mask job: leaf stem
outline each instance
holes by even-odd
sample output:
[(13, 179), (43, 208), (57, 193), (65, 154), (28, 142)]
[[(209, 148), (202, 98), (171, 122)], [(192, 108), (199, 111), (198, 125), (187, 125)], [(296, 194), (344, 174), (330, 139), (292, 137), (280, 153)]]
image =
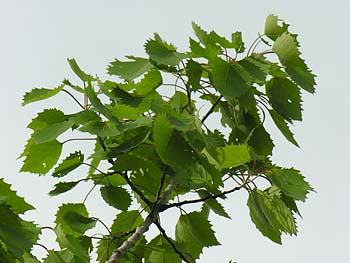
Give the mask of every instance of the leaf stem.
[(78, 101), (80, 100), (76, 99), (74, 95), (65, 89), (62, 89), (62, 91), (68, 94), (83, 110), (87, 109)]
[(221, 96), (217, 98), (217, 99), (208, 111), (203, 118), (202, 117), (201, 123), (204, 123), (207, 118), (211, 115), (215, 108), (223, 97), (222, 94)]

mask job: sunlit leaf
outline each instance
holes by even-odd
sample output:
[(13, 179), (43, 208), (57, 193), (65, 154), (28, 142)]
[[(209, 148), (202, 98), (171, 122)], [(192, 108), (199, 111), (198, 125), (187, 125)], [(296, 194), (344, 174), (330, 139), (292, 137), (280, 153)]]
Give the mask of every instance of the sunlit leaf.
[(37, 88), (33, 89), (29, 92), (25, 93), (25, 94), (23, 97), (22, 105), (24, 106), (30, 103), (31, 103), (49, 98), (54, 96), (62, 90), (64, 86), (62, 85), (61, 85), (56, 88), (52, 89), (42, 88)]

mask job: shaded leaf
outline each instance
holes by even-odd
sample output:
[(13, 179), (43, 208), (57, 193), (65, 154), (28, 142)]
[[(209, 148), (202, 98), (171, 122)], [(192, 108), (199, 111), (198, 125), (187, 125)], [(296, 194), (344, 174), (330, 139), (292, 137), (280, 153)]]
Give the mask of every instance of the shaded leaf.
[(105, 186), (100, 189), (101, 193), (101, 195), (105, 201), (106, 203), (115, 208), (125, 211), (128, 209), (131, 204), (132, 200), (129, 193), (124, 188), (115, 186)]
[(36, 132), (32, 135), (33, 139), (33, 142), (39, 144), (47, 142), (54, 140), (60, 135), (66, 131), (70, 128), (71, 128), (74, 123), (70, 121), (63, 121), (65, 122), (61, 122), (53, 124), (42, 129)]
[(194, 61), (195, 60), (189, 60), (187, 63), (186, 67), (186, 71), (188, 78), (188, 80), (190, 84), (195, 91), (199, 89), (200, 85), (200, 81), (202, 74), (202, 67), (199, 63)]
[(145, 254), (145, 263), (169, 263), (167, 262), (176, 263), (181, 263), (182, 261), (178, 254), (176, 253), (172, 247), (162, 235), (158, 235), (147, 244)]
[[(204, 201), (205, 204), (213, 211), (217, 214), (224, 217), (229, 218), (231, 218), (230, 217), (224, 209), (222, 205), (216, 200), (218, 199), (212, 199), (212, 198)], [(204, 190), (198, 190), (197, 192), (200, 197), (201, 198), (205, 198), (210, 195), (210, 193)]]
[(83, 164), (84, 159), (84, 155), (79, 151), (75, 151), (77, 152), (72, 153), (67, 157), (55, 168), (53, 173), (52, 176), (55, 177), (62, 177), (66, 175)]
[(272, 151), (274, 147), (274, 145), (269, 133), (267, 132), (263, 126), (264, 125), (261, 125), (254, 129), (254, 130), (250, 138), (249, 137), (248, 145), (254, 148), (255, 153), (259, 155), (266, 156), (272, 155)]
[(54, 189), (49, 192), (49, 195), (54, 196), (64, 193), (70, 190), (76, 186), (79, 182), (78, 181), (72, 182), (60, 182), (56, 184), (55, 183)]
[(4, 203), (9, 206), (11, 207), (11, 208), (15, 213), (22, 214), (27, 211), (30, 210), (34, 209), (34, 207), (26, 202), (23, 198), (17, 195), (17, 192), (11, 189), (11, 185), (6, 183), (1, 177), (0, 179), (0, 204)]

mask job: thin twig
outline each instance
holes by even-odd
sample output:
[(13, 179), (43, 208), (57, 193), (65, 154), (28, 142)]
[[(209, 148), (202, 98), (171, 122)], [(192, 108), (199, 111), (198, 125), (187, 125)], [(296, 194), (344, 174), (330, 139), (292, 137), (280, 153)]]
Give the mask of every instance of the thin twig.
[(80, 103), (78, 99), (75, 98), (75, 96), (65, 89), (62, 89), (62, 91), (68, 94), (84, 111), (85, 109), (85, 107)]
[(214, 110), (215, 108), (223, 97), (222, 94), (221, 96), (217, 98), (217, 99), (208, 111), (203, 118), (202, 117), (201, 123), (204, 123), (205, 121), (210, 115)]

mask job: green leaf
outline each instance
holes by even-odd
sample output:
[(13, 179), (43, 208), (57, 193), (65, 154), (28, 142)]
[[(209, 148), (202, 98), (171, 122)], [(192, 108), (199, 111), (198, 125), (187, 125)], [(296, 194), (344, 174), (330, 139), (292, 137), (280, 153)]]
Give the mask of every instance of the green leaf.
[(266, 78), (270, 70), (270, 66), (268, 62), (266, 60), (263, 55), (257, 54), (253, 54), (248, 57), (245, 57), (244, 59), (237, 62), (240, 65), (248, 72), (251, 77), (252, 81), (260, 85), (265, 84)]
[(36, 132), (57, 123), (60, 123), (66, 121), (67, 119), (63, 112), (57, 109), (45, 109), (44, 111), (39, 113), (37, 117), (33, 119), (27, 127), (31, 129)]
[(160, 70), (152, 69), (143, 76), (145, 77), (139, 81), (141, 82), (136, 83), (132, 82), (125, 84), (119, 84), (119, 87), (126, 92), (133, 91), (132, 95), (134, 96), (138, 96), (143, 97), (147, 95), (154, 90), (159, 87), (162, 83), (162, 77), (159, 71)]
[(290, 130), (286, 122), (277, 112), (273, 110), (269, 110), (270, 116), (271, 114), (272, 119), (278, 128), (287, 140), (292, 143), (296, 146), (299, 147), (299, 146), (295, 139), (294, 138), (293, 134)]
[(175, 234), (176, 244), (178, 248), (182, 251), (186, 258), (189, 262), (194, 263), (196, 259), (198, 259), (203, 250), (204, 246), (193, 236), (190, 230), (190, 227), (185, 216), (181, 215), (177, 222), (175, 230)]
[(114, 236), (115, 235), (122, 233), (126, 233), (131, 231), (138, 227), (143, 221), (142, 217), (139, 211), (135, 210), (130, 210), (128, 211), (119, 213), (114, 220), (113, 223), (111, 227), (111, 232)]
[(61, 85), (56, 88), (52, 89), (42, 88), (37, 88), (33, 89), (29, 92), (25, 93), (25, 94), (23, 97), (22, 106), (24, 106), (31, 103), (49, 98), (56, 95), (58, 93), (63, 89), (64, 85)]
[(164, 65), (175, 66), (180, 63), (181, 60), (187, 58), (187, 54), (177, 52), (175, 47), (174, 46), (163, 41), (159, 36), (160, 35), (155, 34), (154, 39), (148, 40), (145, 46), (146, 53), (149, 55), (151, 60), (154, 61), (159, 64)]
[(223, 147), (219, 147), (218, 150), (218, 158), (222, 169), (227, 168), (236, 167), (244, 164), (250, 161), (251, 159), (247, 145), (236, 145), (230, 144), (232, 145), (227, 145)]
[(186, 67), (186, 71), (188, 78), (188, 80), (194, 91), (198, 90), (200, 87), (200, 81), (202, 74), (202, 67), (199, 63), (194, 61), (195, 60), (189, 60), (187, 63)]
[(185, 219), (189, 227), (190, 231), (193, 236), (202, 246), (206, 247), (220, 245), (215, 236), (214, 232), (211, 227), (211, 225), (208, 220), (202, 213), (198, 212), (192, 212), (186, 215), (182, 215)]
[(146, 72), (150, 70), (153, 66), (148, 59), (130, 56), (126, 57), (131, 60), (123, 62), (116, 59), (114, 62), (110, 63), (107, 70), (109, 75), (115, 75), (120, 77), (127, 81), (131, 81), (138, 77), (142, 75)]
[(77, 257), (84, 262), (90, 262), (89, 253), (88, 251), (90, 246), (91, 245), (86, 242), (82, 242), (85, 240), (77, 239), (77, 238), (70, 235), (67, 235), (62, 229), (62, 225), (58, 224), (55, 229), (56, 237), (57, 235), (57, 240), (61, 248), (66, 248), (70, 251)]
[(54, 196), (64, 193), (74, 188), (79, 182), (78, 181), (72, 182), (60, 182), (56, 184), (55, 183), (54, 189), (49, 192), (49, 195)]
[(166, 149), (169, 142), (174, 129), (171, 124), (168, 120), (165, 114), (159, 113), (156, 117), (154, 122), (153, 129), (153, 138), (155, 143), (155, 147), (157, 152), (162, 159), (166, 162), (168, 158), (166, 153)]
[(236, 51), (238, 53), (243, 53), (245, 50), (244, 43), (242, 39), (242, 33), (237, 31), (233, 33), (232, 32), (231, 38), (231, 42), (232, 46)]
[[(214, 199), (210, 198), (212, 199), (206, 199), (204, 202), (209, 208), (217, 214), (224, 217), (229, 218), (231, 218), (230, 217), (224, 209), (222, 205), (216, 200), (218, 199)], [(200, 198), (205, 198), (209, 196), (211, 194), (207, 191), (203, 190), (198, 190), (197, 192)]]
[(264, 125), (261, 125), (254, 129), (254, 130), (250, 138), (249, 137), (248, 145), (254, 148), (254, 152), (262, 156), (267, 156), (272, 155), (272, 151), (274, 147), (274, 145), (269, 133), (267, 132), (263, 126)]
[(26, 202), (25, 202), (24, 198), (21, 197), (17, 195), (16, 191), (12, 190), (11, 189), (11, 185), (4, 182), (4, 181), (1, 177), (0, 180), (0, 204), (4, 203), (9, 206), (11, 207), (11, 208), (15, 213), (22, 214), (27, 211), (30, 210), (34, 209), (34, 207)]
[(93, 121), (102, 121), (101, 118), (95, 111), (89, 110), (86, 109), (86, 110), (81, 111), (70, 116), (69, 119), (71, 121), (75, 123), (73, 124), (79, 125), (83, 125)]
[(60, 206), (56, 214), (56, 218), (55, 223), (65, 234), (73, 236), (79, 236), (85, 233), (89, 229), (93, 228), (95, 226), (96, 220), (89, 218), (88, 213), (84, 204), (80, 203), (73, 204), (69, 202), (68, 204), (64, 204)]
[(87, 74), (83, 71), (81, 70), (76, 61), (74, 58), (69, 59), (69, 57), (67, 60), (73, 72), (83, 81), (89, 81), (93, 80), (93, 77), (91, 75)]
[(288, 31), (288, 29), (289, 25), (284, 22), (283, 21), (282, 25), (279, 25), (279, 19), (278, 17), (273, 15), (269, 15), (266, 19), (265, 26), (264, 34), (268, 37), (273, 40), (276, 40), (279, 36)]
[(225, 61), (221, 59), (218, 59), (213, 62), (213, 67), (212, 71), (213, 81), (214, 86), (224, 97), (228, 99), (234, 97), (238, 97), (248, 91), (251, 79), (247, 71), (243, 67), (236, 63), (230, 63)]
[(72, 153), (61, 162), (55, 169), (52, 175), (54, 177), (62, 177), (66, 175), (83, 164), (84, 159), (84, 155), (79, 151), (75, 151), (77, 152)]
[(281, 244), (281, 233), (279, 229), (275, 229), (270, 223), (264, 213), (262, 207), (262, 203), (261, 198), (265, 197), (261, 197), (257, 191), (251, 191), (249, 195), (248, 201), (247, 204), (249, 208), (250, 212), (250, 216), (257, 229), (265, 236), (269, 238), (271, 240), (277, 243)]
[(39, 174), (45, 174), (50, 171), (50, 170), (57, 162), (61, 154), (62, 148), (62, 144), (56, 140), (40, 144), (31, 144), (25, 152), (24, 155), (25, 156), (24, 163), (20, 171), (23, 172), (27, 172)]
[(268, 176), (276, 186), (278, 186), (285, 195), (290, 197), (296, 200), (300, 200), (304, 202), (306, 200), (306, 196), (311, 192), (309, 191), (314, 191), (308, 182), (306, 182), (304, 176), (302, 176), (298, 170), (291, 168), (285, 169), (274, 167), (271, 172)]
[(25, 253), (29, 254), (33, 246), (39, 238), (40, 229), (36, 227), (33, 223), (25, 221), (16, 215), (10, 207), (4, 204), (0, 204), (0, 213), (1, 217), (0, 224), (0, 251), (3, 250), (7, 251), (11, 256), (21, 260)]
[(114, 122), (108, 121), (105, 122), (101, 121), (92, 121), (87, 123), (80, 128), (79, 129), (80, 131), (85, 132), (102, 137), (106, 137), (119, 135), (121, 134), (121, 130), (116, 126)]
[(182, 261), (178, 254), (176, 253), (172, 247), (168, 242), (162, 235), (158, 235), (147, 244), (145, 255), (145, 262), (148, 263), (169, 263), (167, 262), (176, 263), (181, 263)]
[(113, 207), (121, 210), (124, 211), (128, 210), (128, 209), (131, 204), (132, 200), (129, 193), (125, 189), (121, 187), (111, 186), (105, 186), (100, 189), (101, 193), (101, 195), (107, 204), (108, 204)]
[(32, 137), (33, 137), (33, 142), (37, 144), (45, 143), (54, 140), (60, 135), (66, 131), (70, 128), (71, 128), (74, 123), (70, 121), (63, 121), (65, 122), (61, 122), (53, 124), (42, 129), (34, 133)]
[(295, 37), (289, 33), (285, 33), (276, 40), (273, 46), (273, 50), (277, 55), (281, 63), (284, 67), (286, 72), (290, 75), (291, 79), (296, 82), (299, 86), (310, 93), (314, 93), (315, 89), (315, 76), (307, 66), (302, 58), (300, 58), (300, 53), (298, 49), (298, 43)]
[(75, 263), (74, 258), (74, 254), (68, 250), (64, 250), (60, 251), (49, 250), (49, 252), (47, 256), (44, 260), (43, 263)]
[(301, 97), (299, 88), (291, 81), (285, 78), (277, 78), (275, 77), (268, 81), (266, 85), (266, 92), (274, 109), (287, 120), (297, 120), (301, 121), (302, 119)]

